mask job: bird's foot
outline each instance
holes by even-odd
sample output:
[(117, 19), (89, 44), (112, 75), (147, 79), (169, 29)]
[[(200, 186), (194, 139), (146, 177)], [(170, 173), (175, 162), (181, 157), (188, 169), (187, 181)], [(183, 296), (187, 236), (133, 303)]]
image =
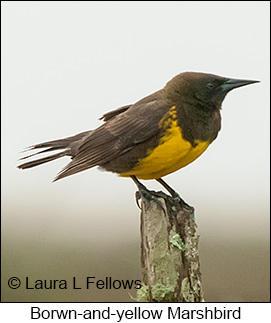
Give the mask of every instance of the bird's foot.
[[(163, 210), (164, 214), (166, 214), (166, 212), (165, 208), (161, 202), (158, 198), (164, 197), (162, 192), (157, 192), (148, 190), (134, 175), (130, 175), (131, 178), (135, 183), (138, 189), (138, 190), (135, 195), (137, 206), (141, 209), (144, 202), (148, 204), (151, 200), (155, 201), (159, 207)], [(138, 200), (139, 201), (141, 199), (142, 202), (140, 207)]]
[(194, 211), (194, 208), (192, 207), (184, 201), (176, 191), (165, 182), (162, 178), (157, 178), (159, 179), (156, 179), (160, 184), (166, 188), (166, 189), (171, 195), (174, 201), (175, 202), (176, 202), (180, 205), (181, 209), (185, 209), (184, 208), (190, 211)]
[[(136, 191), (135, 196), (137, 205), (141, 210), (142, 208), (142, 203), (146, 202), (148, 203), (151, 201), (155, 201), (158, 206), (162, 209), (165, 214), (166, 214), (166, 211), (164, 206), (159, 199), (163, 197), (159, 192), (152, 191), (148, 190), (145, 186), (141, 185), (143, 186), (139, 188), (139, 191)], [(139, 202), (140, 198), (142, 202), (140, 206)]]
[(184, 201), (176, 191), (172, 191), (171, 194), (172, 197), (174, 201), (175, 201), (180, 204), (181, 208), (185, 208), (190, 210), (192, 208), (189, 204)]

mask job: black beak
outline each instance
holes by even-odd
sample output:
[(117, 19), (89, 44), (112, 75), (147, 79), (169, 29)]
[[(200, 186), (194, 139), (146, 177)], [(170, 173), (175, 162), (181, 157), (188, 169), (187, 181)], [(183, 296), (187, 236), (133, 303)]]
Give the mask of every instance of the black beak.
[(222, 90), (226, 92), (228, 92), (232, 90), (233, 89), (247, 85), (260, 82), (260, 81), (253, 80), (249, 80), (231, 79), (227, 79), (221, 86)]

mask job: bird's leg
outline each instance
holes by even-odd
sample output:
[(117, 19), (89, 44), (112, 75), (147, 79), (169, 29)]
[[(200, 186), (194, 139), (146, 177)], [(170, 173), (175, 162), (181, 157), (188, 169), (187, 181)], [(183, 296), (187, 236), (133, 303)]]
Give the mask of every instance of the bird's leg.
[(140, 205), (139, 205), (138, 201), (140, 198), (144, 198), (147, 200), (154, 200), (161, 208), (164, 212), (165, 214), (165, 209), (161, 202), (160, 202), (156, 196), (158, 196), (158, 194), (156, 194), (156, 192), (149, 191), (134, 175), (132, 175), (130, 176), (135, 183), (138, 189), (138, 190), (136, 193), (136, 202), (139, 208), (141, 209)]
[(180, 196), (176, 191), (165, 182), (162, 178), (159, 178), (155, 180), (157, 181), (170, 193), (172, 197), (176, 200), (183, 206), (191, 207), (180, 197)]

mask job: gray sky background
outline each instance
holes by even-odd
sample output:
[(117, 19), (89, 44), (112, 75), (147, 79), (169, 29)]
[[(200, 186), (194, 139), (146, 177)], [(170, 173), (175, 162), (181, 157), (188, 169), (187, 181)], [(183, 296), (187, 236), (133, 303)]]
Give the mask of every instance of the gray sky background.
[[(219, 238), (221, 242), (239, 238), (255, 241), (268, 239), (269, 230), (269, 69), (269, 1), (233, 2), (57, 2), (6, 2), (2, 4), (2, 218), (4, 237), (28, 239), (48, 239), (52, 242), (98, 243), (102, 248), (104, 244), (139, 239), (139, 211), (136, 206), (134, 196), (136, 188), (132, 181), (94, 168), (55, 183), (51, 183), (56, 174), (70, 160), (66, 158), (26, 171), (16, 169), (21, 150), (32, 144), (64, 137), (95, 128), (102, 123), (97, 120), (103, 113), (133, 102), (163, 87), (167, 81), (180, 72), (189, 71), (207, 72), (229, 77), (260, 80), (261, 83), (234, 90), (225, 99), (222, 112), (223, 118), (222, 130), (217, 139), (199, 159), (185, 168), (164, 178), (190, 204), (195, 206), (200, 236)], [(151, 189), (162, 189), (155, 181), (143, 182)]]

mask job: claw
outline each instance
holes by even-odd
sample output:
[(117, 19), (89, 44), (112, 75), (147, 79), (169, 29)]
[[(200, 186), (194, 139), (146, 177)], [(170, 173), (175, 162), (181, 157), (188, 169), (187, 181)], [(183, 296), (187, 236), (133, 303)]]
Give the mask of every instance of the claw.
[(136, 203), (139, 209), (142, 210), (142, 206), (140, 205), (138, 201), (141, 199), (141, 196), (139, 191), (136, 191), (135, 193)]
[[(165, 215), (166, 215), (166, 211), (163, 205), (159, 200), (157, 197), (158, 196), (159, 196), (156, 192), (152, 191), (150, 191), (147, 189), (140, 189), (140, 191), (138, 192), (140, 195), (141, 200), (143, 201), (143, 199), (148, 202), (152, 201), (151, 200), (155, 201), (157, 205), (161, 208)], [(139, 208), (142, 209), (142, 208), (143, 207)], [(137, 202), (138, 204), (138, 199)]]
[(141, 199), (143, 203), (143, 199), (148, 202), (152, 200), (154, 200), (159, 206), (163, 211), (165, 215), (166, 213), (166, 211), (164, 207), (160, 201), (158, 200), (157, 196), (160, 197), (158, 192), (153, 191), (149, 191), (143, 184), (138, 181), (136, 177), (132, 176), (131, 177), (134, 181), (136, 184), (138, 188), (138, 190), (135, 194), (136, 202), (138, 207), (142, 210), (142, 205), (141, 203), (141, 207), (138, 202), (140, 198)]

